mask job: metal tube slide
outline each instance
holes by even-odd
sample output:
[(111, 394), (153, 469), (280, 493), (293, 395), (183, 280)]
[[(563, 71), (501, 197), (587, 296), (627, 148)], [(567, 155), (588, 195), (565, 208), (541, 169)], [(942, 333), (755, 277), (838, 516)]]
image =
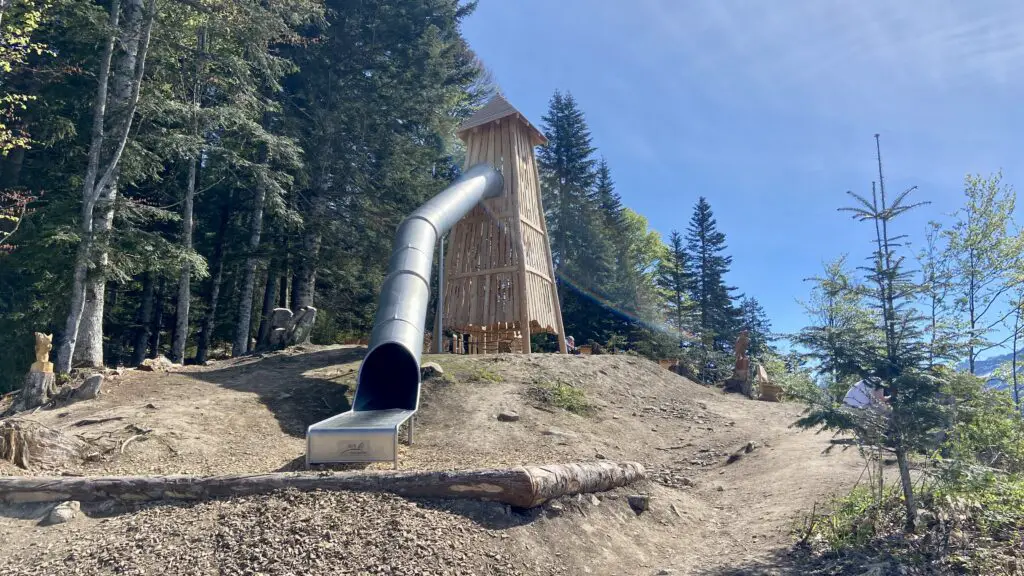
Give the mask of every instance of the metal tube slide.
[(434, 247), (438, 240), (483, 199), (499, 196), (503, 189), (503, 176), (488, 164), (480, 164), (471, 168), (450, 186), (412, 213), (399, 226), (388, 268), (388, 274), (382, 286), (368, 353), (359, 369), (352, 409), (356, 411), (399, 409), (415, 410), (419, 407), (420, 367)]

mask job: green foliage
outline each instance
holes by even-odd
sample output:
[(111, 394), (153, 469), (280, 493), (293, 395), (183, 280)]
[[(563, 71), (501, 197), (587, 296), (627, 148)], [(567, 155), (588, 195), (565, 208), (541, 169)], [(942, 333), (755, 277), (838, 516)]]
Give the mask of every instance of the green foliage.
[(958, 329), (950, 297), (954, 287), (954, 276), (949, 262), (939, 246), (942, 230), (941, 225), (933, 222), (929, 224), (925, 237), (925, 246), (917, 256), (921, 271), (921, 291), (922, 307), (926, 320), (927, 353), (929, 366), (956, 360), (963, 348), (963, 339)]
[(36, 31), (42, 24), (52, 6), (52, 0), (7, 0), (0, 12), (0, 87), (0, 155), (6, 155), (16, 148), (24, 148), (30, 145), (31, 139), (28, 132), (21, 121), (21, 115), (29, 103), (37, 100), (37, 95), (12, 91), (10, 77), (16, 74), (28, 72), (30, 67), (30, 58), (50, 53), (46, 45), (35, 36)]
[(657, 287), (661, 290), (665, 302), (666, 314), (669, 326), (677, 332), (680, 343), (688, 338), (693, 329), (693, 303), (690, 298), (692, 280), (690, 276), (690, 269), (689, 260), (682, 235), (674, 229), (670, 235), (668, 244), (665, 248), (665, 253), (660, 259), (656, 280)]
[(846, 562), (856, 563), (858, 557), (891, 556), (895, 561), (963, 574), (1010, 574), (1006, 567), (1019, 563), (1024, 555), (1020, 545), (1024, 530), (1024, 451), (1021, 443), (1024, 421), (1014, 409), (1006, 393), (984, 388), (982, 380), (965, 372), (948, 377), (943, 393), (954, 408), (949, 414), (949, 429), (935, 475), (927, 469), (917, 497), (922, 511), (915, 519), (915, 536), (904, 536), (905, 499), (897, 490), (885, 489), (880, 497), (867, 487), (861, 486), (830, 504), (828, 514), (816, 521), (808, 536), (822, 556), (841, 552)]
[(815, 524), (812, 532), (815, 539), (836, 552), (842, 552), (851, 548), (863, 546), (873, 539), (879, 526), (876, 525), (877, 513), (880, 507), (876, 497), (867, 487), (857, 486), (847, 495), (833, 498), (826, 507), (830, 512)]
[(469, 375), (469, 381), (474, 382), (482, 382), (499, 383), (503, 381), (504, 379), (502, 375), (486, 367), (478, 367)]
[(808, 403), (815, 403), (822, 402), (826, 393), (814, 380), (810, 371), (792, 362), (788, 362), (777, 354), (773, 353), (761, 360), (769, 376), (775, 384), (782, 388), (786, 398)]
[(996, 469), (1015, 474), (1024, 473), (1024, 421), (1007, 392), (986, 387), (983, 380), (966, 373), (958, 373), (949, 378), (943, 392), (953, 405), (950, 428), (942, 451), (948, 464), (948, 472), (958, 481), (978, 473)]
[(1024, 531), (1024, 480), (1018, 476), (987, 476), (966, 482), (925, 484), (921, 493), (922, 513), (918, 520), (916, 534), (908, 535), (903, 532), (903, 501), (898, 493), (890, 490), (880, 500), (863, 486), (828, 503), (826, 515), (812, 519), (797, 529), (812, 546), (813, 557), (803, 568), (809, 572), (820, 565), (826, 565), (835, 573), (845, 573), (843, 567), (857, 573), (868, 559), (888, 558), (893, 566), (926, 566), (932, 573), (986, 576), (1017, 573), (1014, 569), (1024, 557), (1020, 544)]
[(865, 307), (863, 287), (853, 278), (852, 273), (846, 266), (846, 255), (825, 264), (823, 276), (808, 279), (815, 283), (808, 301), (802, 304), (812, 323), (797, 334), (794, 340), (808, 351), (808, 357), (815, 362), (816, 371), (825, 386), (834, 392), (845, 391), (852, 375), (855, 381), (860, 379), (863, 360), (859, 355), (870, 348), (876, 338), (871, 329), (871, 312)]
[(570, 384), (559, 381), (543, 381), (535, 383), (534, 389), (536, 394), (542, 402), (581, 416), (586, 416), (592, 414), (594, 409), (588, 400), (583, 390)]
[(747, 355), (758, 360), (766, 358), (773, 353), (772, 342), (776, 340), (776, 336), (772, 332), (770, 320), (758, 301), (752, 297), (743, 297), (740, 302), (740, 312), (742, 316), (742, 328), (748, 331), (749, 339)]
[[(868, 266), (861, 267), (866, 281), (859, 291), (874, 311), (869, 322), (852, 324), (842, 338), (843, 350), (829, 349), (830, 325), (803, 333), (814, 337), (806, 339), (824, 360), (844, 359), (830, 370), (833, 383), (851, 376), (859, 376), (870, 386), (888, 393), (889, 400), (886, 406), (861, 410), (824, 400), (812, 404), (810, 412), (797, 423), (805, 427), (822, 427), (854, 432), (863, 447), (872, 451), (891, 450), (896, 456), (905, 506), (905, 524), (909, 530), (915, 521), (916, 503), (909, 467), (909, 455), (929, 449), (934, 442), (935, 433), (945, 422), (946, 406), (940, 402), (939, 394), (947, 374), (929, 363), (928, 346), (921, 327), (922, 319), (915, 306), (921, 288), (905, 265), (905, 257), (897, 251), (902, 237), (894, 235), (894, 220), (918, 206), (907, 199), (913, 188), (889, 198), (883, 183), (877, 190), (873, 182), (871, 198), (849, 192), (855, 205), (841, 210), (851, 213), (856, 220), (872, 224), (875, 231), (875, 249)], [(827, 296), (832, 293), (842, 294), (847, 288), (840, 286), (834, 290), (826, 284), (824, 309), (827, 315), (833, 307)], [(841, 260), (827, 277), (829, 281), (843, 278)], [(879, 183), (884, 182), (879, 148)]]
[(1007, 316), (1006, 295), (1024, 279), (1021, 275), (1022, 240), (1012, 221), (1016, 197), (1014, 189), (1002, 182), (1002, 175), (998, 173), (987, 178), (977, 175), (966, 175), (964, 182), (965, 206), (955, 213), (956, 221), (941, 234), (947, 242), (943, 257), (948, 266), (950, 278), (950, 289), (955, 295), (953, 310), (958, 320), (958, 327), (965, 335), (965, 344), (969, 370), (973, 373), (978, 355), (1010, 340), (991, 341), (990, 337)]

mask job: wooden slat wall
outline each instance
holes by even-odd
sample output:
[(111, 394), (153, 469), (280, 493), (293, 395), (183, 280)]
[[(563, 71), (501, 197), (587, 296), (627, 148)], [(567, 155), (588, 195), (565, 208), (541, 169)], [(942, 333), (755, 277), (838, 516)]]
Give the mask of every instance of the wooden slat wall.
[[(556, 288), (554, 282), (533, 149), (525, 123), (517, 118), (509, 117), (465, 132), (467, 154), (466, 167), (486, 162), (502, 169), (505, 176), (503, 195), (487, 200), (456, 224), (450, 234), (445, 266), (445, 326), (471, 334), (470, 353), (480, 353), (509, 348), (503, 341), (520, 330), (522, 321), (527, 317), (534, 331), (539, 330), (558, 334), (562, 333)], [(522, 346), (517, 344), (514, 351), (522, 351)]]

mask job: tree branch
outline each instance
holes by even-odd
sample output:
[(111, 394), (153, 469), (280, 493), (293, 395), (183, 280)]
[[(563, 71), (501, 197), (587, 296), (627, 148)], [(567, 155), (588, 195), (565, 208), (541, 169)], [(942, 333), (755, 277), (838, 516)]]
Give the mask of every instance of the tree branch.
[(27, 211), (27, 202), (22, 203), (20, 212), (16, 220), (15, 226), (11, 231), (7, 232), (5, 236), (0, 240), (0, 246), (5, 245), (13, 235), (17, 232), (24, 217)]
[(97, 200), (100, 193), (108, 185), (114, 174), (126, 146), (138, 103), (152, 32), (153, 25), (156, 19), (156, 0), (149, 0), (147, 11), (147, 19), (138, 52), (132, 92), (122, 129), (118, 137), (118, 145), (108, 164), (106, 171), (94, 189), (94, 195)]

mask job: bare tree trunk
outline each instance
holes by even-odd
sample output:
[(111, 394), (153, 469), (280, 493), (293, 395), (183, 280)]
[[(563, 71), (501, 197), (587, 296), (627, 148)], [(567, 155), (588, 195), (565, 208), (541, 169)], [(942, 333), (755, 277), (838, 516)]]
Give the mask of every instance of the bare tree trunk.
[(287, 235), (282, 235), (282, 263), (280, 277), (280, 282), (278, 292), (278, 307), (284, 308), (288, 306), (289, 266), (290, 257), (288, 252), (289, 248)]
[[(105, 46), (100, 68), (98, 89), (93, 111), (93, 122), (86, 175), (83, 185), (83, 199), (81, 219), (82, 233), (74, 265), (70, 312), (65, 325), (64, 343), (58, 353), (57, 372), (69, 372), (73, 358), (79, 357), (89, 364), (102, 365), (102, 330), (104, 283), (104, 269), (108, 262), (108, 253), (104, 247), (105, 237), (112, 227), (119, 166), (130, 132), (139, 97), (156, 11), (155, 0), (150, 0), (144, 10), (141, 0), (128, 0), (126, 30), (121, 40), (126, 52), (119, 62), (117, 74), (111, 74), (110, 70), (118, 28), (121, 0), (112, 0), (109, 25), (112, 31)], [(101, 177), (101, 155), (105, 145), (104, 128), (107, 110), (107, 89), (111, 80), (115, 82), (114, 107), (120, 119), (114, 145)], [(94, 259), (100, 273), (88, 275), (88, 265)], [(86, 350), (77, 355), (75, 349), (81, 339)], [(85, 334), (80, 334), (83, 317), (87, 317)]]
[(163, 300), (165, 293), (165, 280), (160, 277), (154, 298), (154, 314), (149, 343), (150, 352), (149, 357), (156, 358), (159, 354), (161, 332), (163, 327)]
[[(186, 261), (182, 266), (179, 279), (176, 306), (176, 324), (173, 339), (171, 360), (175, 363), (183, 363), (188, 336), (190, 297), (191, 297), (190, 264)], [(197, 176), (197, 159), (192, 159), (189, 166), (188, 179), (182, 211), (182, 249), (187, 252), (192, 251), (193, 219), (193, 205)]]
[(120, 500), (135, 502), (178, 499), (191, 500), (264, 494), (287, 489), (306, 491), (319, 490), (343, 490), (393, 493), (407, 497), (472, 499), (499, 502), (522, 508), (532, 508), (552, 499), (576, 494), (602, 492), (645, 479), (645, 470), (639, 463), (599, 461), (502, 469), (489, 469), (442, 472), (354, 472), (326, 474), (273, 473), (250, 475), (202, 477), (191, 476), (63, 477), (0, 477), (0, 501), (10, 503), (51, 502), (72, 499), (85, 502)]
[(266, 186), (258, 186), (251, 214), (250, 223), (250, 236), (248, 246), (249, 255), (246, 260), (243, 281), (239, 301), (239, 313), (232, 350), (232, 355), (236, 357), (248, 353), (251, 328), (252, 305), (258, 260), (256, 252), (259, 247), (262, 224), (264, 203), (266, 198)]
[[(86, 300), (77, 338), (78, 344), (73, 355), (73, 366), (98, 368), (103, 366), (103, 333), (102, 329), (105, 295), (105, 279), (99, 274), (91, 274), (87, 277), (86, 286)], [(104, 263), (106, 258), (104, 253)]]
[(1012, 367), (1012, 390), (1014, 403), (1018, 413), (1021, 411), (1021, 404), (1020, 391), (1018, 385), (1017, 362), (1018, 344), (1021, 328), (1021, 322), (1022, 306), (1024, 306), (1024, 300), (1016, 302), (1016, 309), (1015, 315), (1011, 365)]
[(279, 259), (274, 257), (268, 267), (262, 307), (262, 312), (259, 327), (257, 334), (257, 350), (262, 350), (266, 348), (269, 342), (269, 337), (271, 329), (271, 320), (276, 298), (276, 292), (279, 276), (278, 266)]
[(215, 324), (220, 292), (223, 281), (224, 271), (224, 251), (228, 225), (230, 221), (231, 209), (233, 198), (233, 193), (223, 205), (212, 262), (213, 275), (211, 279), (211, 288), (207, 310), (203, 320), (199, 342), (197, 348), (196, 362), (202, 364), (207, 361), (209, 349)]
[(134, 343), (131, 365), (136, 366), (140, 365), (145, 359), (150, 335), (150, 328), (153, 317), (154, 294), (155, 288), (154, 272), (145, 272), (143, 279), (143, 288), (142, 299), (139, 314), (137, 319), (138, 327)]
[[(74, 365), (93, 367), (101, 367), (103, 363), (103, 318), (105, 306), (106, 271), (109, 261), (107, 245), (113, 225), (115, 206), (118, 191), (119, 167), (114, 166), (106, 185), (99, 189), (93, 217), (93, 251), (95, 268), (88, 274), (86, 282), (87, 296), (73, 360)], [(132, 85), (139, 55), (144, 13), (142, 0), (127, 0), (125, 7), (125, 28), (119, 44), (124, 47), (124, 52), (119, 59), (111, 78), (113, 90), (109, 106), (113, 116), (122, 113), (131, 105)]]
[(906, 529), (911, 532), (915, 530), (917, 509), (915, 496), (913, 492), (913, 488), (912, 479), (910, 475), (908, 460), (906, 450), (898, 447), (895, 451), (905, 503), (906, 519)]
[(316, 270), (321, 240), (321, 236), (318, 230), (312, 229), (312, 225), (303, 233), (301, 255), (298, 259), (297, 266), (292, 284), (291, 310), (296, 311), (306, 306), (313, 306)]
[[(180, 274), (176, 306), (176, 323), (172, 347), (172, 362), (183, 364), (188, 337), (190, 300), (191, 294), (190, 263), (184, 262)], [(193, 202), (199, 178), (198, 165), (203, 153), (199, 150), (196, 156), (190, 159), (187, 184), (182, 206), (182, 248), (185, 253), (192, 252), (193, 220)], [(194, 137), (199, 137), (198, 114), (202, 103), (201, 99), (203, 64), (206, 47), (206, 29), (201, 27), (197, 35), (197, 55), (195, 59), (194, 76), (191, 93), (191, 132)]]
[(70, 370), (86, 301), (86, 280), (92, 245), (95, 188), (100, 169), (100, 158), (105, 138), (104, 130), (110, 72), (120, 15), (120, 0), (112, 0), (108, 24), (111, 30), (110, 35), (106, 39), (97, 79), (98, 83), (97, 91), (93, 104), (93, 115), (88, 159), (85, 180), (83, 184), (81, 218), (82, 235), (76, 253), (73, 274), (70, 311), (65, 324), (64, 339), (57, 356), (56, 371), (64, 374)]

